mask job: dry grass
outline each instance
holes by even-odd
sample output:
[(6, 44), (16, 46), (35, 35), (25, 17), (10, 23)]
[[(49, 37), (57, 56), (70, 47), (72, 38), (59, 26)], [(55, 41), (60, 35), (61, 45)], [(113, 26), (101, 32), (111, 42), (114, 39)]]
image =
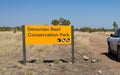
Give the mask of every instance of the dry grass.
[(92, 33), (104, 35), (106, 36), (110, 36), (110, 34), (114, 34), (114, 32), (94, 32)]
[[(21, 52), (22, 48), (22, 43), (21, 39), (22, 41), (21, 32), (17, 32), (15, 35), (13, 32), (0, 32), (0, 54), (1, 56), (4, 55), (2, 56), (9, 55), (7, 56), (12, 55), (14, 56), (17, 55)], [(17, 54), (16, 55), (16, 53), (17, 53)]]
[[(85, 52), (84, 51), (89, 49), (90, 44), (89, 40), (89, 36), (88, 38), (84, 38), (79, 35), (82, 35), (78, 32), (75, 32), (75, 52), (77, 64), (71, 65), (71, 45), (27, 45), (26, 49), (27, 51), (27, 60), (31, 60), (34, 59), (38, 61), (35, 63), (27, 63), (26, 66), (25, 66), (17, 62), (21, 60), (22, 60), (22, 33), (20, 32), (15, 33), (11, 32), (0, 32), (0, 75), (70, 75), (84, 75), (86, 73), (86, 75), (87, 75), (87, 72), (82, 72), (85, 69), (89, 69), (83, 66), (87, 66), (86, 65), (86, 63), (81, 63), (77, 61), (79, 60), (83, 60), (80, 57), (80, 55), (77, 56), (77, 53)], [(42, 62), (45, 59), (55, 59), (54, 63), (47, 64)], [(70, 63), (63, 63), (59, 62), (59, 59), (64, 59), (68, 61)], [(81, 64), (85, 64), (85, 65), (81, 65)]]
[[(75, 37), (74, 35), (75, 39), (74, 42), (75, 40), (75, 45), (76, 57), (80, 57), (81, 55), (81, 57), (85, 55), (91, 57), (93, 57), (94, 53), (90, 50), (90, 42), (89, 37), (84, 37), (81, 35), (91, 35), (91, 33), (86, 33), (88, 32), (83, 33), (79, 32), (75, 32)], [(78, 58), (78, 61), (81, 59), (83, 58)]]
[(85, 38), (81, 37), (81, 33), (79, 32), (75, 32), (75, 36), (74, 39), (76, 48), (78, 45), (81, 49), (85, 49), (89, 48), (90, 42), (89, 41), (89, 37)]
[[(0, 32), (1, 37), (0, 35), (0, 42), (1, 40), (0, 45), (0, 52), (2, 55), (7, 54), (11, 54), (13, 52), (18, 52), (18, 53), (22, 51), (22, 33), (20, 32), (15, 33), (11, 32)], [(51, 50), (61, 50), (65, 47), (70, 49), (71, 48), (67, 45), (27, 45), (27, 51), (33, 53), (31, 54), (38, 53), (42, 53), (40, 52), (44, 53), (45, 51), (51, 53)], [(87, 48), (89, 45), (89, 38), (82, 38), (81, 36), (77, 36), (80, 34), (76, 32), (75, 35), (75, 45), (80, 46), (82, 48)]]

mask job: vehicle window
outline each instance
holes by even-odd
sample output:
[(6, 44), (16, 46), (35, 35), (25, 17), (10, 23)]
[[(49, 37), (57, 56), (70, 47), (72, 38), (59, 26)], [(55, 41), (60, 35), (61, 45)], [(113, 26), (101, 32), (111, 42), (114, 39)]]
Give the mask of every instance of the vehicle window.
[(120, 30), (118, 30), (114, 33), (114, 37), (120, 37)]
[(118, 37), (120, 37), (120, 29), (118, 32)]

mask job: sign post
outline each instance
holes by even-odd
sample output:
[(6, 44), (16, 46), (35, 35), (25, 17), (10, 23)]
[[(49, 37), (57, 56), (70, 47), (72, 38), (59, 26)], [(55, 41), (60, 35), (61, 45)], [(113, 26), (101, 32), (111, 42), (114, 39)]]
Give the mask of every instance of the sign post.
[(26, 65), (26, 48), (25, 39), (26, 41), (25, 36), (25, 26), (23, 24), (22, 29), (22, 33), (23, 45), (23, 64)]
[(72, 62), (74, 65), (74, 33), (73, 26), (50, 26), (34, 25), (23, 25), (22, 28), (23, 32), (22, 30), (23, 42), (23, 64), (26, 64), (26, 44), (68, 44), (72, 45)]
[(74, 58), (75, 60), (74, 53), (74, 28), (73, 25), (71, 29), (72, 35), (72, 62), (74, 65)]

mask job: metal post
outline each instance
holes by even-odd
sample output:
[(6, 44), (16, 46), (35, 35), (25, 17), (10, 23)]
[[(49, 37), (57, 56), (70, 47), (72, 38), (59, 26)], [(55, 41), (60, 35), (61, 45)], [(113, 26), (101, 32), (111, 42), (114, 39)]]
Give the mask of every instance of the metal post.
[(71, 29), (72, 37), (72, 64), (74, 64), (75, 57), (74, 56), (74, 27), (72, 25)]
[(26, 65), (26, 50), (25, 37), (25, 26), (23, 24), (22, 29), (22, 33), (23, 45), (23, 64)]

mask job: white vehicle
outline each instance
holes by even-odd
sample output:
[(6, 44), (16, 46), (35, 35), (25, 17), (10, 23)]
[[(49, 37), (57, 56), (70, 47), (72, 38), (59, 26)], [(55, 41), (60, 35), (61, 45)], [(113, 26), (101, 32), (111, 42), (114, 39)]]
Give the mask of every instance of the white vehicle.
[(111, 36), (107, 39), (108, 47), (108, 53), (111, 54), (112, 53), (117, 54), (118, 61), (120, 61), (120, 29), (118, 29), (115, 33), (110, 35)]

